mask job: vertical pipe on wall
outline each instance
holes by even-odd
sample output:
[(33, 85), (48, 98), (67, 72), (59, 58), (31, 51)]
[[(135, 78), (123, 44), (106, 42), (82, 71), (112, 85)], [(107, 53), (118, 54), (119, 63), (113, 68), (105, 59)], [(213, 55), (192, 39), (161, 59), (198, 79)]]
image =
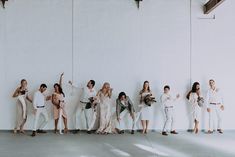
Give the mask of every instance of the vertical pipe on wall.
[(190, 51), (189, 49), (190, 56), (189, 54), (190, 59), (189, 57), (190, 63), (190, 70), (189, 68), (190, 72), (190, 86), (192, 86), (192, 45), (193, 47), (192, 43), (192, 39), (193, 41), (192, 36), (192, 0), (190, 0), (190, 2), (189, 6), (190, 4), (189, 8), (190, 14), (188, 15), (190, 15), (189, 19), (190, 17), (189, 21), (189, 25), (190, 29), (189, 27), (190, 33), (189, 31), (190, 40), (189, 47)]
[[(74, 0), (72, 0), (71, 11), (71, 71), (72, 69), (71, 73), (72, 71), (71, 77), (71, 81), (74, 82)], [(72, 87), (72, 91), (71, 95), (73, 95), (73, 85)]]

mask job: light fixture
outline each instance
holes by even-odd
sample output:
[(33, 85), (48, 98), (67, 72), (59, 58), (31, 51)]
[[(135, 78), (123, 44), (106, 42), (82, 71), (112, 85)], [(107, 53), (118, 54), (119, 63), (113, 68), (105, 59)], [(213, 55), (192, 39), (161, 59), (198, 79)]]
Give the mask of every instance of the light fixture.
[(140, 7), (140, 2), (144, 0), (135, 0), (137, 5), (138, 10)]

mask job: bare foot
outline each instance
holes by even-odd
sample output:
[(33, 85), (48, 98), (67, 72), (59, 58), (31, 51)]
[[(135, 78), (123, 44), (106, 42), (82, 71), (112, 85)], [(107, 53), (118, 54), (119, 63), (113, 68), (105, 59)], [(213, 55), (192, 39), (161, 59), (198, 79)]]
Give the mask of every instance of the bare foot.
[(25, 134), (25, 131), (24, 130), (20, 130), (20, 133)]
[(148, 132), (146, 128), (145, 133), (146, 135)]
[(57, 134), (58, 132), (58, 130), (56, 129), (54, 129), (54, 133)]
[(13, 131), (14, 134), (17, 134), (18, 132), (17, 128), (16, 130), (15, 128)]
[(67, 134), (68, 132), (68, 128), (64, 128), (64, 133)]
[(142, 131), (142, 134), (145, 134), (146, 130), (144, 128)]

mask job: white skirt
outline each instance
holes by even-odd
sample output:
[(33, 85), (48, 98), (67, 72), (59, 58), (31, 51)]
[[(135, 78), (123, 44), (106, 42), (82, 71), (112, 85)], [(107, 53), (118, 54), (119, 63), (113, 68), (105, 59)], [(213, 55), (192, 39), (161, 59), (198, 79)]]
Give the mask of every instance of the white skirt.
[(200, 121), (201, 113), (201, 108), (198, 106), (193, 106), (193, 113), (192, 111), (193, 116), (193, 120), (195, 120)]
[(151, 107), (144, 105), (140, 110), (140, 120), (150, 120), (151, 108)]

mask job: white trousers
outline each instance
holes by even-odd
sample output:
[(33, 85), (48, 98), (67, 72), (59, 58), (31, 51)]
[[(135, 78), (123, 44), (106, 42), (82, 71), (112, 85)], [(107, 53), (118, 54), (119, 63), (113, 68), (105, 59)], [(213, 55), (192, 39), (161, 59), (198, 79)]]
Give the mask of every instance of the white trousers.
[[(20, 101), (19, 100), (16, 104), (16, 117), (15, 121), (16, 119), (15, 124), (15, 129), (18, 130), (22, 128), (20, 127), (24, 127), (23, 126), (26, 121), (27, 117), (26, 115), (24, 119), (23, 116), (23, 111), (24, 113), (22, 105)], [(26, 111), (25, 112), (26, 114)]]
[[(120, 121), (118, 122), (117, 120), (116, 128), (118, 128), (120, 130), (125, 130), (126, 129), (125, 124), (125, 118), (127, 118), (129, 114), (130, 117), (130, 114), (128, 110), (126, 109), (120, 113)], [(132, 119), (132, 130), (136, 129), (135, 128), (136, 118)]]
[(86, 128), (88, 131), (91, 127), (92, 130), (91, 126), (93, 121), (94, 116), (93, 112), (94, 113), (92, 108), (88, 109), (85, 109), (85, 105), (87, 104), (82, 103), (80, 107), (79, 105), (75, 114), (75, 128), (78, 129), (82, 129), (82, 121), (81, 121), (83, 113), (85, 117), (85, 122)]
[(38, 127), (39, 129), (43, 129), (46, 125), (48, 123), (49, 117), (48, 119), (48, 114), (46, 108), (37, 108), (36, 114), (35, 115), (34, 124), (33, 131), (36, 131), (37, 129), (38, 123), (40, 116), (41, 115), (45, 116), (44, 117), (44, 120), (40, 126)]
[(96, 109), (91, 109), (91, 113), (90, 110), (88, 114), (87, 112), (87, 114), (92, 116), (89, 116), (90, 121), (88, 127), (88, 131), (90, 131), (94, 129), (97, 118), (98, 120), (98, 115), (97, 106)]
[(26, 119), (26, 106), (27, 108), (25, 98), (23, 95), (19, 95), (21, 96), (18, 96), (18, 99), (22, 106), (22, 115), (23, 119)]
[(174, 108), (165, 108), (164, 110), (166, 118), (163, 129), (163, 132), (172, 131), (174, 130)]
[(63, 134), (62, 131), (63, 127), (62, 129), (63, 118), (62, 114), (63, 116), (63, 112), (61, 108), (59, 111), (59, 118), (58, 122), (59, 128), (59, 133), (62, 134)]
[[(220, 105), (210, 105), (211, 112), (210, 110), (209, 115), (209, 130), (211, 130), (211, 131), (215, 129), (222, 129), (222, 111), (220, 107), (222, 106)], [(216, 119), (217, 121), (217, 128), (216, 125)]]

